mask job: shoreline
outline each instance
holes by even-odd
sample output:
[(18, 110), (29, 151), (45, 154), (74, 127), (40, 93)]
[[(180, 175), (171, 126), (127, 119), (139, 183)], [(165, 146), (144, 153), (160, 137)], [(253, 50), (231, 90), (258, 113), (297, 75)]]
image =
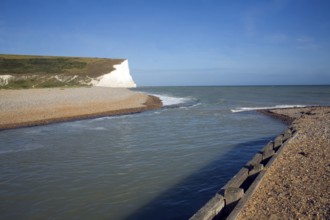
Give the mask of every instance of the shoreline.
[(284, 109), (278, 109), (268, 110), (262, 113), (278, 118), (286, 122), (291, 120), (290, 127), (298, 132), (295, 135), (281, 151), (271, 165), (265, 171), (264, 176), (256, 190), (241, 208), (236, 219), (281, 219), (285, 218), (290, 219), (326, 219), (330, 217), (330, 188), (329, 184), (330, 180), (330, 110), (330, 106), (312, 106), (311, 107)]
[(91, 87), (93, 88), (60, 88), (40, 89), (18, 90), (0, 90), (0, 130), (12, 129), (16, 128), (37, 126), (63, 122), (101, 117), (122, 115), (139, 113), (144, 111), (158, 109), (162, 107), (162, 101), (157, 97), (148, 95), (122, 88)]
[(270, 110), (256, 110), (256, 112), (258, 112), (264, 115), (268, 116), (277, 120), (279, 120), (285, 124), (289, 126), (290, 125), (292, 124), (295, 119), (286, 115), (282, 114), (275, 114)]
[(281, 109), (257, 110), (258, 112), (279, 120), (288, 125), (287, 130), (271, 141), (262, 149), (236, 174), (191, 218), (195, 220), (200, 219), (273, 219), (326, 219), (330, 217), (330, 186), (326, 183), (330, 182), (330, 165), (328, 164), (330, 160), (330, 106), (311, 106), (304, 107)]
[[(306, 113), (309, 114), (310, 110), (316, 108), (330, 108), (330, 106), (308, 106), (304, 107), (297, 107), (283, 108), (265, 109), (256, 110), (256, 112), (258, 112), (265, 115), (270, 117), (281, 121), (285, 124), (289, 126), (290, 125), (297, 119)], [(287, 110), (302, 110), (299, 112), (294, 115), (288, 115), (284, 112)], [(303, 110), (305, 109), (308, 111), (304, 112)]]

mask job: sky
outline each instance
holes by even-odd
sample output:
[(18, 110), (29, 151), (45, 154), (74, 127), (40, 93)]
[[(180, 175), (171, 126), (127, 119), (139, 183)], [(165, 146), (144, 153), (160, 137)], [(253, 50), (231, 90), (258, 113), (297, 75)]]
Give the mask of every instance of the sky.
[(138, 86), (237, 85), (293, 85), (330, 84), (330, 0), (325, 0), (1, 0), (0, 9), (0, 54), (17, 54), (119, 58), (128, 59), (132, 76)]

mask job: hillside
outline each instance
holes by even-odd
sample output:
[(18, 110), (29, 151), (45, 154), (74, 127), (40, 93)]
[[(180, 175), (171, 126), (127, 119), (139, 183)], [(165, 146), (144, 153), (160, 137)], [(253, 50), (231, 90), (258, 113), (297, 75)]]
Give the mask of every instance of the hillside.
[[(88, 86), (97, 85), (115, 87), (119, 84), (118, 87), (136, 87), (129, 73), (128, 66), (124, 68), (119, 66), (127, 60), (121, 59), (95, 58), (67, 57), (45, 56), (15, 55), (0, 55), (0, 88), (37, 88), (50, 87), (73, 86)], [(117, 68), (125, 70), (117, 74), (117, 79), (110, 79), (116, 83), (107, 81), (100, 84), (105, 75), (108, 79), (111, 72), (116, 72)], [(120, 74), (127, 80), (123, 82), (118, 83), (118, 80), (122, 82)], [(128, 86), (125, 86), (126, 81), (129, 81)]]

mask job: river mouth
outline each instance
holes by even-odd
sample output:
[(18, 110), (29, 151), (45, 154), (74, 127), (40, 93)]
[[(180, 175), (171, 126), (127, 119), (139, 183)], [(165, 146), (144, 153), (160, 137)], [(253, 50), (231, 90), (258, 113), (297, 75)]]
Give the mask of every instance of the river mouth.
[[(230, 109), (248, 106), (265, 106), (283, 104), (324, 104), (330, 89), (319, 88), (319, 99), (308, 97), (309, 92), (302, 93), (295, 88), (291, 88), (291, 93), (296, 91), (290, 100), (281, 94), (275, 97), (276, 89), (264, 88), (250, 88), (248, 93), (246, 88), (202, 87), (157, 87), (153, 88), (142, 88), (141, 91), (160, 95), (165, 94), (169, 97), (182, 98), (185, 102), (166, 106), (161, 109), (144, 112), (140, 114), (98, 118), (36, 127), (0, 131), (0, 180), (1, 184), (0, 197), (1, 218), (7, 219), (22, 218), (28, 219), (49, 217), (69, 219), (73, 218), (86, 219), (153, 219), (156, 214), (163, 213), (158, 219), (187, 219), (196, 211), (223, 185), (263, 146), (286, 128), (283, 123), (253, 111), (234, 113)], [(299, 97), (298, 93), (307, 95)]]

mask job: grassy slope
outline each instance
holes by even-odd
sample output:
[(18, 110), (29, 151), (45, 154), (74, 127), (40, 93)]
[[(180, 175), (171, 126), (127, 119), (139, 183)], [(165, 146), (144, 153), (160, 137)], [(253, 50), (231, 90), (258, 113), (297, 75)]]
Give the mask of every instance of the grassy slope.
[[(12, 75), (16, 77), (25, 76), (38, 75), (40, 78), (58, 75), (72, 76), (77, 75), (80, 77), (90, 77), (94, 78), (114, 70), (114, 65), (119, 64), (124, 60), (122, 59), (92, 58), (70, 57), (42, 56), (20, 55), (6, 55), (0, 54), (0, 75)], [(55, 80), (39, 83), (35, 81), (39, 80), (34, 78), (35, 79), (17, 80), (2, 88), (28, 88), (36, 84), (41, 87), (73, 86), (77, 85), (77, 82), (65, 83), (59, 82)]]

